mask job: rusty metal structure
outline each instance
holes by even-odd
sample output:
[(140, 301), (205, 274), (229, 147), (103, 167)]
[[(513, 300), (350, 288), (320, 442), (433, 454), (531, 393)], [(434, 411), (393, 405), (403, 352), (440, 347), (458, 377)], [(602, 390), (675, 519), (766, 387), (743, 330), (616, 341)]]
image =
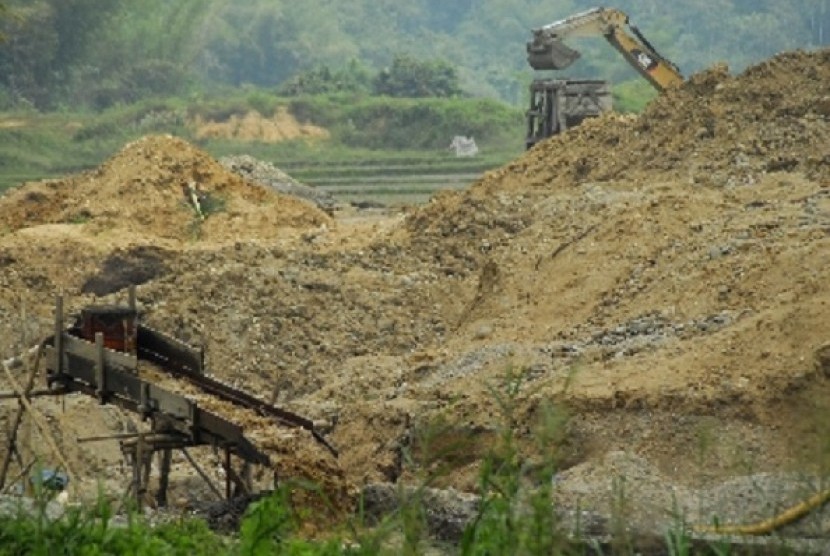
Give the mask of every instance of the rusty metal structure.
[[(275, 406), (206, 374), (203, 351), (140, 323), (135, 300), (135, 288), (130, 288), (128, 305), (91, 306), (82, 310), (79, 318), (67, 327), (61, 296), (56, 301), (54, 334), (41, 343), (47, 388), (20, 394), (30, 397), (78, 392), (95, 397), (103, 404), (112, 404), (139, 415), (142, 420), (150, 422), (150, 431), (83, 439), (87, 442), (117, 439), (132, 468), (131, 489), (140, 505), (146, 496), (152, 458), (160, 453), (159, 477), (156, 501), (159, 506), (166, 506), (172, 450), (180, 450), (216, 495), (222, 495), (188, 453), (188, 448), (207, 445), (224, 452), (225, 489), (224, 497), (251, 493), (250, 465), (270, 466), (272, 461), (247, 438), (241, 426), (203, 407), (187, 396), (167, 390), (140, 376), (139, 362), (150, 362), (174, 378), (186, 381), (204, 393), (269, 418), (279, 425), (305, 429), (336, 458), (337, 452), (315, 428), (310, 420)], [(239, 471), (232, 466), (234, 457), (243, 463)]]

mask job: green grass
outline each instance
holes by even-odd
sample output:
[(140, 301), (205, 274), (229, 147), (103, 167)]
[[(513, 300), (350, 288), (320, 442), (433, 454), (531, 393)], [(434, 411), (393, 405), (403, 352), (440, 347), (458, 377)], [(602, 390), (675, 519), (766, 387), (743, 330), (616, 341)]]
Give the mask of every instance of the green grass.
[(68, 508), (62, 516), (56, 518), (48, 516), (46, 510), (46, 499), (41, 496), (37, 500), (33, 511), (19, 511), (14, 514), (0, 517), (0, 554), (5, 555), (23, 554), (40, 556), (71, 555), (93, 556), (111, 554), (159, 556), (164, 555), (205, 555), (228, 554), (232, 546), (229, 540), (214, 534), (202, 520), (182, 519), (154, 526), (136, 513), (128, 513), (123, 524), (114, 524), (111, 520), (113, 513), (113, 507), (102, 499), (94, 507)]
[[(131, 141), (148, 134), (167, 133), (181, 137), (217, 158), (225, 155), (246, 154), (273, 163), (303, 181), (331, 175), (346, 176), (420, 174), (431, 172), (481, 172), (500, 165), (521, 153), (523, 128), (520, 111), (496, 102), (477, 99), (393, 99), (389, 98), (328, 96), (301, 98), (281, 98), (261, 90), (237, 90), (207, 97), (152, 99), (113, 108), (100, 112), (0, 113), (0, 191), (25, 181), (59, 177), (96, 167)], [(300, 120), (326, 126), (331, 132), (331, 139), (285, 141), (274, 144), (228, 140), (196, 140), (185, 124), (193, 116), (221, 120), (253, 110), (269, 115), (279, 106), (288, 106)], [(470, 159), (457, 159), (445, 149), (454, 134), (474, 134), (481, 149), (480, 155)]]
[[(269, 91), (251, 88), (240, 88), (187, 97), (149, 99), (108, 109), (100, 113), (63, 111), (44, 114), (32, 111), (0, 114), (0, 191), (25, 181), (57, 177), (96, 167), (130, 141), (147, 134), (168, 133), (181, 137), (218, 158), (225, 155), (246, 154), (273, 163), (301, 181), (328, 177), (414, 175), (433, 173), (479, 173), (503, 165), (523, 152), (524, 122), (523, 109), (487, 99), (473, 98), (404, 99), (342, 94), (301, 97), (279, 97)], [(325, 127), (331, 134), (330, 139), (295, 140), (272, 144), (226, 140), (196, 140), (185, 124), (196, 115), (207, 120), (222, 120), (256, 110), (268, 117), (283, 105), (300, 121)], [(639, 111), (655, 95), (647, 83), (638, 80), (614, 86), (615, 107), (621, 111)], [(454, 135), (474, 136), (480, 149), (479, 155), (471, 158), (456, 158), (446, 149)]]
[(613, 104), (615, 111), (622, 113), (639, 113), (643, 111), (649, 102), (655, 98), (658, 94), (656, 90), (646, 81), (640, 78), (619, 83), (613, 86), (612, 92)]

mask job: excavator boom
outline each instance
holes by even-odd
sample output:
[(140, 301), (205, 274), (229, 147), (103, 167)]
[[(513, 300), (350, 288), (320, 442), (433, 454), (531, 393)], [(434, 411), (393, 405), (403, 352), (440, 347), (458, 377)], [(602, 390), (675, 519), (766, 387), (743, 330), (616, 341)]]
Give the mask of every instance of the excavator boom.
[(579, 58), (579, 52), (565, 45), (563, 41), (569, 37), (602, 35), (613, 45), (636, 70), (656, 88), (661, 91), (678, 85), (684, 81), (679, 70), (672, 62), (661, 56), (637, 28), (629, 23), (629, 18), (625, 13), (615, 9), (599, 7), (583, 12), (534, 30), (532, 39), (527, 45), (527, 59), (532, 68), (539, 70), (559, 70), (567, 68)]

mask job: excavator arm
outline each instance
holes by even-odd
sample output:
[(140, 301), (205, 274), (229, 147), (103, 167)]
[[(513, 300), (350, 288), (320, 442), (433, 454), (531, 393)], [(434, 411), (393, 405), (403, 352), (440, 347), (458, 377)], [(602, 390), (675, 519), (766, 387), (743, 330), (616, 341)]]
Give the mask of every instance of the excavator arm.
[(619, 10), (608, 8), (595, 8), (533, 30), (532, 40), (527, 43), (528, 63), (536, 70), (552, 69), (557, 70), (567, 68), (579, 58), (580, 53), (564, 44), (565, 39), (572, 37), (601, 35), (605, 37), (642, 76), (660, 91), (680, 85), (684, 80), (680, 71), (672, 62), (660, 55), (636, 27), (630, 24), (628, 16)]

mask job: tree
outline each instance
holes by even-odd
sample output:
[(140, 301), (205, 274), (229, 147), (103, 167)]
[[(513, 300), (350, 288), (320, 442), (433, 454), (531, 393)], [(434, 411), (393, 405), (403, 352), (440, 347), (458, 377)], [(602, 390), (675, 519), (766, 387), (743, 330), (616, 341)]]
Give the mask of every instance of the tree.
[(91, 47), (97, 46), (96, 39), (98, 32), (121, 7), (126, 0), (38, 0), (25, 2), (17, 0), (4, 3), (7, 16), (1, 19), (7, 40), (0, 47), (0, 85), (4, 86), (14, 101), (23, 101), (42, 109), (49, 108), (66, 99), (73, 67), (77, 64), (82, 64)]
[(47, 0), (52, 12), (53, 29), (56, 34), (60, 47), (53, 61), (54, 67), (59, 71), (65, 72), (69, 68), (89, 53), (89, 49), (95, 49), (99, 46), (95, 40), (100, 34), (100, 30), (108, 24), (113, 16), (121, 11), (125, 0)]
[(376, 77), (374, 83), (374, 92), (379, 95), (385, 95), (395, 97), (449, 97), (461, 94), (458, 76), (456, 70), (446, 62), (440, 60), (428, 61), (419, 61), (404, 55), (394, 57), (391, 67), (383, 69)]
[[(7, 15), (7, 11), (8, 11), (6, 6), (4, 2), (0, 2), (0, 21), (6, 17)], [(5, 41), (5, 37), (6, 36), (1, 33), (0, 34), (0, 42), (4, 42)]]
[(12, 103), (20, 102), (37, 107), (45, 107), (49, 105), (55, 85), (55, 75), (53, 69), (53, 61), (59, 48), (58, 40), (53, 32), (53, 13), (46, 4), (36, 3), (28, 7), (15, 9), (12, 17), (5, 18), (3, 32), (7, 39), (0, 47), (0, 84), (5, 88)]
[(335, 93), (340, 92), (369, 92), (371, 80), (370, 71), (356, 60), (351, 60), (345, 68), (338, 70), (332, 70), (326, 65), (320, 66), (310, 70), (302, 72), (282, 84), (277, 90), (279, 94), (294, 96)]

